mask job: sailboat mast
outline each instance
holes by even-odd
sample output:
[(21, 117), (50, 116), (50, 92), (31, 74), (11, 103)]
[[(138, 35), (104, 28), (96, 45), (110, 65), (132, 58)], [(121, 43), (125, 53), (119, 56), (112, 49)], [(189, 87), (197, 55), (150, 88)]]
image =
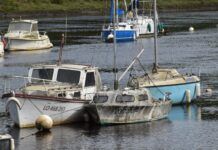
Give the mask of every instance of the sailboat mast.
[(156, 7), (156, 0), (154, 0), (153, 6), (154, 8), (153, 7), (154, 19), (154, 64), (153, 68), (154, 66), (153, 71), (156, 72), (157, 72), (158, 61), (157, 54), (157, 16), (156, 11), (157, 13), (156, 9), (157, 5)]
[(113, 30), (114, 34), (113, 43), (114, 49), (113, 47), (114, 53), (114, 71), (113, 69), (114, 75), (114, 90), (117, 90), (118, 88), (118, 81), (117, 70), (118, 72), (116, 65), (116, 53), (117, 49), (116, 42), (116, 28), (118, 25), (118, 0), (114, 0), (114, 4), (113, 8), (114, 6), (113, 12), (114, 10), (113, 15), (113, 28), (114, 26)]

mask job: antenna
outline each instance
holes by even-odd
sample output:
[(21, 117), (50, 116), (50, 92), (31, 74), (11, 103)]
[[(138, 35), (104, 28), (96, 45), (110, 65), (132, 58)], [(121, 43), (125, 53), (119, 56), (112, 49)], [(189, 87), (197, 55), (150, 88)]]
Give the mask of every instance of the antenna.
[(64, 34), (62, 34), (61, 42), (60, 45), (59, 56), (58, 65), (57, 63), (58, 66), (62, 65), (62, 54), (64, 43)]

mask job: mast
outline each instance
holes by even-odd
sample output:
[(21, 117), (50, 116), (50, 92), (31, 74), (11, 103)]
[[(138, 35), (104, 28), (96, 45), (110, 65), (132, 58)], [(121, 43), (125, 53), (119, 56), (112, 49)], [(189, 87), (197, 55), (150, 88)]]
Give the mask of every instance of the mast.
[(113, 65), (114, 70), (113, 68), (114, 76), (114, 90), (117, 90), (118, 88), (118, 81), (117, 70), (118, 72), (116, 65), (116, 53), (117, 49), (116, 44), (116, 28), (118, 25), (118, 11), (117, 13), (118, 7), (118, 0), (114, 0), (114, 4), (113, 8), (114, 6), (113, 13), (113, 30), (114, 34), (113, 43), (114, 49), (113, 47), (114, 53), (114, 65), (113, 63), (114, 67)]
[(61, 43), (60, 44), (59, 57), (57, 65), (60, 66), (62, 65), (62, 54), (64, 43), (64, 34), (62, 34)]
[(155, 74), (157, 71), (158, 62), (157, 58), (158, 60), (157, 55), (157, 21), (156, 6), (156, 0), (154, 0), (153, 6), (154, 20), (154, 63), (153, 70), (152, 70)]

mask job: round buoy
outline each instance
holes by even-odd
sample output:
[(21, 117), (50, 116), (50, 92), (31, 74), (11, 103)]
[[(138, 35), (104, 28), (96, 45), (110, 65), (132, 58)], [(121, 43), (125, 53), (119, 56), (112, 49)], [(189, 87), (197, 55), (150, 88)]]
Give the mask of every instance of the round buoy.
[(40, 131), (43, 131), (51, 129), (53, 125), (53, 120), (47, 115), (41, 115), (36, 119), (35, 124), (36, 128)]
[(193, 32), (194, 31), (194, 27), (191, 26), (189, 29), (190, 32)]
[(208, 95), (212, 95), (212, 91), (213, 93), (212, 89), (209, 89), (209, 88), (205, 90), (205, 93)]

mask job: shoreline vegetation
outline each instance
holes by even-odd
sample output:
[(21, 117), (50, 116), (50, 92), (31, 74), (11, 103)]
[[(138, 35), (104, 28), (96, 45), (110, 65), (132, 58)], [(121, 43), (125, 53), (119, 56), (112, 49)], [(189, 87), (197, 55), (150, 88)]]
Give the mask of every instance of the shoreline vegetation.
[[(104, 9), (109, 9), (110, 5), (110, 0), (4, 0), (0, 2), (0, 14), (4, 17), (16, 15), (27, 15), (40, 14), (55, 15), (59, 15), (63, 14), (70, 13), (73, 15), (81, 15), (85, 14), (88, 15), (92, 15), (96, 14), (103, 15), (107, 10)], [(218, 0), (163, 0), (157, 0), (157, 3), (158, 11), (192, 11), (207, 10), (205, 11), (214, 10), (218, 10)], [(128, 4), (130, 0), (127, 0)]]

